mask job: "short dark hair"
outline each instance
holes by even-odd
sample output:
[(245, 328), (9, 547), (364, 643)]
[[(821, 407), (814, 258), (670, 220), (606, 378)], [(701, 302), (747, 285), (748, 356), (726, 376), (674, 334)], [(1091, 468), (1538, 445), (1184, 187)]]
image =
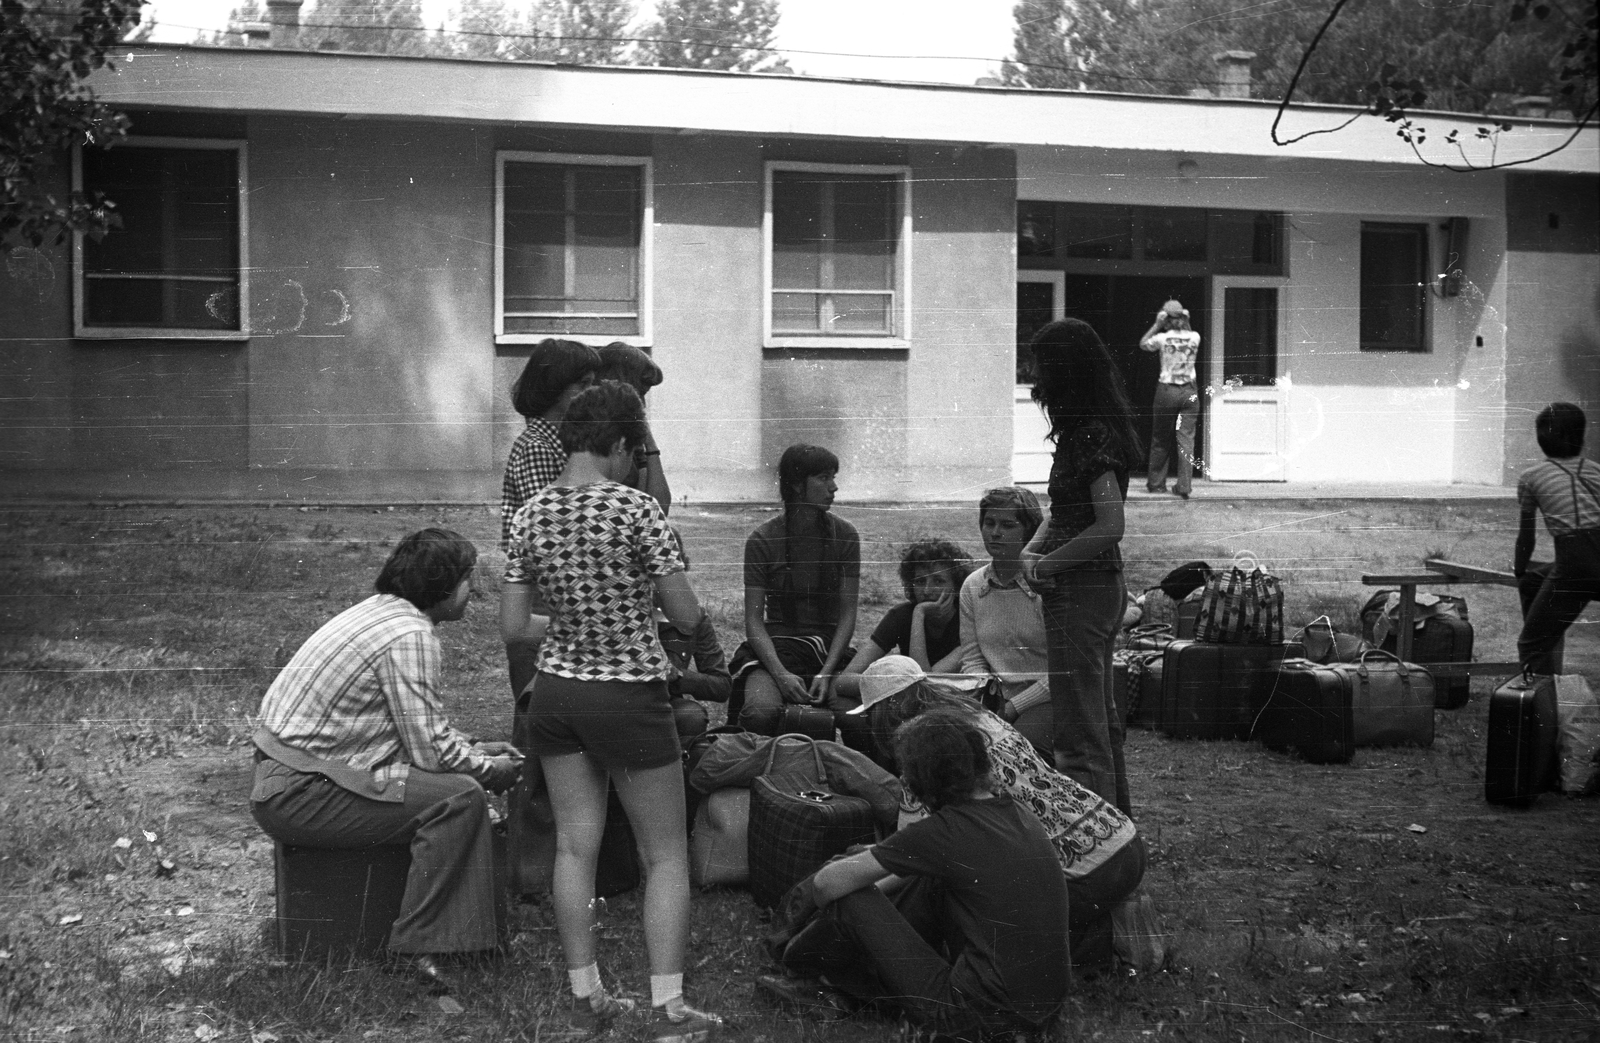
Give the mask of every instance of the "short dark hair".
[(1024, 539), (1030, 541), (1043, 521), (1043, 513), (1036, 495), (1029, 489), (1019, 486), (1007, 486), (987, 490), (978, 503), (980, 528), (988, 512), (992, 510), (1015, 510), (1026, 532)]
[(936, 709), (913, 718), (900, 726), (895, 735), (895, 753), (902, 780), (913, 795), (931, 811), (968, 799), (973, 790), (990, 779), (992, 767), (988, 739), (970, 716)]
[(534, 345), (524, 369), (512, 387), (512, 403), (517, 412), (528, 418), (543, 416), (571, 385), (596, 372), (602, 363), (599, 353), (590, 346), (569, 340), (547, 339)]
[(471, 574), (477, 558), (477, 550), (472, 543), (453, 530), (430, 527), (408, 535), (401, 540), (383, 566), (374, 584), (376, 592), (404, 598), (420, 610), (425, 611), (450, 597), (462, 581)]
[(1540, 448), (1548, 457), (1567, 458), (1579, 455), (1584, 446), (1586, 427), (1586, 418), (1580, 406), (1567, 402), (1555, 402), (1543, 409), (1537, 416), (1535, 425), (1537, 440)]
[(803, 443), (789, 446), (781, 456), (778, 467), (778, 473), (781, 497), (786, 504), (799, 501), (805, 481), (815, 475), (835, 473), (839, 470), (839, 461), (835, 454), (823, 447)]
[(645, 442), (648, 431), (642, 399), (632, 387), (619, 381), (604, 381), (585, 390), (573, 399), (558, 429), (559, 441), (568, 453), (586, 452), (601, 455), (608, 454), (619, 438), (630, 451)]
[(662, 383), (665, 375), (649, 354), (637, 347), (620, 342), (613, 342), (598, 349), (600, 365), (596, 373), (596, 380), (616, 380), (629, 384), (643, 397), (649, 389)]
[(907, 600), (913, 599), (912, 585), (918, 569), (930, 567), (951, 572), (953, 585), (958, 593), (971, 570), (970, 560), (965, 551), (950, 541), (934, 539), (923, 539), (908, 545), (901, 558), (899, 573)]

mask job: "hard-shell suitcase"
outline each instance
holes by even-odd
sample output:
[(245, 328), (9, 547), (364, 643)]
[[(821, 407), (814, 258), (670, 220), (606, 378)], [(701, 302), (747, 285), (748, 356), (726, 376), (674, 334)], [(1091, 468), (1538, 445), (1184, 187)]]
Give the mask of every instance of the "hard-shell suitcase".
[(1304, 659), (1287, 659), (1275, 676), (1267, 700), (1254, 721), (1252, 736), (1272, 750), (1296, 753), (1311, 763), (1347, 763), (1353, 756), (1356, 744), (1351, 685), (1347, 675), (1333, 667), (1316, 664)]
[(1242, 740), (1248, 738), (1253, 718), (1268, 698), (1275, 675), (1287, 655), (1304, 655), (1301, 645), (1217, 644), (1177, 639), (1164, 650), (1160, 704), (1155, 728), (1170, 737), (1184, 739), (1223, 739)]
[(1499, 687), (1491, 694), (1487, 730), (1484, 798), (1490, 803), (1525, 807), (1554, 784), (1558, 727), (1556, 689), (1553, 677), (1546, 675), (1520, 675)]
[(751, 788), (748, 862), (752, 897), (760, 908), (774, 907), (791, 887), (853, 844), (871, 844), (876, 838), (875, 821), (871, 804), (863, 798), (829, 792), (802, 775), (777, 774), (757, 776)]
[(1330, 668), (1344, 675), (1350, 685), (1356, 746), (1368, 747), (1408, 745), (1430, 747), (1434, 736), (1435, 682), (1428, 670), (1413, 663), (1404, 663), (1390, 653), (1370, 649), (1355, 663), (1332, 664)]

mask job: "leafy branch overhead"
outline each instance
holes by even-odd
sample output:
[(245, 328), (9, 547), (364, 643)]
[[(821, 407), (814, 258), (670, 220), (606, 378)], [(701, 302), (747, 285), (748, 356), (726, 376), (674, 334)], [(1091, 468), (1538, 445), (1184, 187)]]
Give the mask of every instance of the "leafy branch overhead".
[(74, 230), (101, 236), (119, 222), (112, 203), (103, 197), (54, 187), (65, 180), (52, 166), (72, 145), (105, 148), (126, 136), (128, 119), (95, 100), (84, 80), (107, 63), (107, 52), (140, 22), (141, 0), (0, 0), (0, 103), (5, 107), (0, 123), (0, 177), (4, 194), (0, 207), (0, 241), (19, 240), (36, 248), (48, 241), (59, 244)]

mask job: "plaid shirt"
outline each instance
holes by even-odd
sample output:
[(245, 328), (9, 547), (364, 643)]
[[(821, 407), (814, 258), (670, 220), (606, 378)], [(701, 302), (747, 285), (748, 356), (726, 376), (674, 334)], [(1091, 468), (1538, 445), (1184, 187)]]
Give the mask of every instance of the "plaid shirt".
[(437, 692), (441, 652), (431, 619), (409, 602), (395, 595), (377, 594), (343, 612), (324, 625), (305, 642), (267, 690), (260, 710), (261, 726), (291, 749), (373, 774), (371, 791), (388, 791), (406, 781), (411, 764), (426, 771), (466, 774), (484, 780), (490, 759), (472, 749), (469, 740), (449, 724)]
[(501, 541), (502, 551), (510, 548), (512, 519), (521, 506), (535, 493), (549, 485), (560, 475), (568, 460), (568, 455), (561, 445), (556, 426), (540, 417), (531, 417), (526, 419), (526, 426), (515, 442), (509, 455), (502, 487), (502, 522)]

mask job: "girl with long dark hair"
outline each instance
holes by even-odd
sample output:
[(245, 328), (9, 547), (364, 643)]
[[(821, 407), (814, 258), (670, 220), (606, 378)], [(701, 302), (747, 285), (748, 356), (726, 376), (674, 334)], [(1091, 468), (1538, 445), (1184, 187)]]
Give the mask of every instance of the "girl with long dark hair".
[(1088, 323), (1071, 318), (1048, 323), (1031, 340), (1038, 376), (1031, 396), (1047, 417), (1055, 448), (1049, 481), (1050, 515), (1023, 552), (1025, 576), (1043, 596), (1056, 767), (1131, 815), (1131, 803), (1122, 752), (1124, 727), (1116, 712), (1111, 688), (1113, 639), (1123, 615), (1125, 596), (1119, 545), (1124, 532), (1124, 510), (1130, 465), (1142, 457), (1122, 376), (1103, 341)]

